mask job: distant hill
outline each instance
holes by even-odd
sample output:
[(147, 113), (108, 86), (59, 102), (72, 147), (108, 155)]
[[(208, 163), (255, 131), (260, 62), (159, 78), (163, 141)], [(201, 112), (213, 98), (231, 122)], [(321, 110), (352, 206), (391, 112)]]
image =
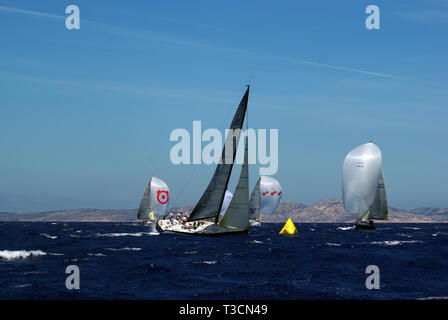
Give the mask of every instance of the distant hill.
[[(289, 218), (296, 222), (352, 223), (356, 217), (344, 210), (342, 199), (341, 198), (323, 200), (308, 206), (298, 202), (288, 201), (281, 201), (276, 213), (272, 215), (261, 214), (263, 222), (284, 222)], [(101, 222), (127, 222), (136, 221), (136, 209), (94, 209), (87, 208), (82, 209), (29, 213), (18, 212), (12, 213), (0, 213), (0, 221), (44, 221)], [(406, 210), (393, 207), (389, 207), (389, 218), (388, 222), (429, 222), (448, 223), (448, 208), (443, 208), (431, 207), (419, 208), (412, 210)], [(194, 206), (189, 206), (182, 208), (174, 208), (170, 210), (175, 213), (182, 212), (190, 213)]]
[[(336, 223), (353, 222), (356, 217), (344, 210), (343, 202), (341, 198), (331, 199), (323, 200), (312, 205), (307, 206), (290, 201), (284, 202), (282, 201), (274, 215), (262, 215), (263, 221), (276, 222), (284, 222), (287, 218), (291, 218), (295, 222), (338, 222)], [(389, 218), (388, 222), (448, 222), (448, 209), (436, 208), (422, 208), (411, 210), (406, 210), (393, 207), (389, 207)]]

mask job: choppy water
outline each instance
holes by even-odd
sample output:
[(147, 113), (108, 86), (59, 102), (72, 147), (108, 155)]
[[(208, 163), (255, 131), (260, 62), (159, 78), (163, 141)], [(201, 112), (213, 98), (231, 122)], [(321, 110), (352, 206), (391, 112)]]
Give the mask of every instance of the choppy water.
[[(356, 231), (348, 225), (336, 224), (298, 224), (299, 235), (286, 237), (277, 235), (282, 224), (266, 224), (251, 229), (250, 234), (220, 237), (203, 237), (167, 234), (155, 235), (146, 227), (137, 224), (121, 223), (76, 223), (0, 222), (0, 299), (424, 299), (448, 297), (448, 224), (382, 224), (376, 230)], [(77, 265), (80, 270), (80, 290), (70, 292), (65, 286), (67, 265)], [(367, 290), (365, 286), (367, 265), (377, 265), (380, 269), (380, 290)]]

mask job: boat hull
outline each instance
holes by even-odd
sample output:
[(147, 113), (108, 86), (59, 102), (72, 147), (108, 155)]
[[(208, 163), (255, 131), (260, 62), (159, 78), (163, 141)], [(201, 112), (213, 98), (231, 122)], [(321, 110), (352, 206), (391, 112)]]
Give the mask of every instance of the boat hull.
[(376, 228), (372, 220), (368, 222), (356, 222), (355, 225), (355, 230), (362, 229), (371, 230)]
[(161, 220), (158, 224), (158, 231), (162, 233), (174, 233), (190, 235), (215, 236), (227, 235), (234, 234), (244, 234), (248, 232), (248, 229), (233, 229), (222, 227), (213, 223), (209, 221), (204, 221), (181, 223), (169, 223), (165, 220)]

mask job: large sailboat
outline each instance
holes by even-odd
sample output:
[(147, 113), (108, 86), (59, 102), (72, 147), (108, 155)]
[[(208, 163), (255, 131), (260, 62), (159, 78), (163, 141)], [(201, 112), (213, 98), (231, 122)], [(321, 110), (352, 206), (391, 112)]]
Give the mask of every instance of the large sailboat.
[(167, 184), (162, 179), (155, 177), (151, 177), (145, 190), (137, 213), (137, 219), (141, 220), (143, 224), (150, 225), (156, 223), (162, 216), (166, 215), (169, 201), (169, 189)]
[[(230, 127), (231, 130), (226, 138), (225, 144), (223, 148), (220, 162), (218, 163), (211, 181), (185, 223), (170, 223), (167, 221), (159, 221), (158, 226), (158, 230), (164, 232), (173, 232), (185, 234), (200, 235), (223, 235), (239, 233), (247, 233), (249, 228), (249, 193), (248, 182), (249, 178), (248, 161), (248, 139), (246, 134), (245, 140), (244, 157), (238, 182), (235, 191), (228, 207), (220, 220), (220, 214), (231, 174), (242, 129), (246, 113), (250, 88), (248, 85), (245, 93), (236, 111)], [(226, 153), (226, 148), (232, 146), (231, 160), (228, 155), (229, 149)]]
[(261, 213), (267, 214), (271, 214), (275, 212), (278, 206), (283, 193), (280, 183), (274, 178), (269, 176), (261, 176), (258, 180), (253, 189), (250, 199), (250, 226), (261, 226)]
[(343, 165), (342, 180), (342, 189), (344, 205), (345, 209), (349, 212), (356, 215), (355, 229), (374, 229), (375, 227), (373, 220), (387, 220), (388, 216), (387, 200), (382, 165), (382, 156), (381, 151), (378, 146), (371, 142), (359, 146), (349, 152), (345, 158)]

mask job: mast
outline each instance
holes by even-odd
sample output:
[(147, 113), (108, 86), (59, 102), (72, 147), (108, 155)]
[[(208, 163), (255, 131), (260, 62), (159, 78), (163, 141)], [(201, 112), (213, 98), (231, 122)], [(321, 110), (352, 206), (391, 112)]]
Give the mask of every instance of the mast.
[[(229, 181), (235, 158), (241, 132), (246, 112), (250, 87), (248, 85), (244, 95), (236, 111), (229, 129), (233, 130), (234, 134), (229, 133), (226, 138), (226, 141), (223, 148), (220, 162), (217, 166), (213, 176), (208, 186), (197, 203), (187, 221), (193, 221), (215, 217), (215, 222), (217, 222)], [(230, 160), (226, 158), (226, 145), (229, 145), (232, 144), (233, 153), (232, 154), (232, 163), (226, 163)]]

